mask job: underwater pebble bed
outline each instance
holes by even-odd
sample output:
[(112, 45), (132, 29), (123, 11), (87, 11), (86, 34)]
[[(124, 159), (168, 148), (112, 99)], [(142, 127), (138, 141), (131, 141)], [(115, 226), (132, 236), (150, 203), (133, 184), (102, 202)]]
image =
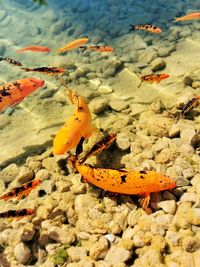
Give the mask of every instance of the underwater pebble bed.
[[(70, 88), (76, 91), (87, 99), (92, 113), (95, 125), (105, 131), (117, 133), (117, 143), (110, 149), (91, 159), (92, 163), (102, 167), (123, 168), (139, 170), (146, 169), (164, 173), (176, 181), (178, 187), (173, 190), (151, 195), (150, 206), (154, 213), (148, 215), (137, 205), (138, 196), (112, 195), (91, 185), (82, 182), (79, 174), (70, 173), (65, 162), (65, 157), (52, 157), (52, 137), (64, 123), (73, 111), (74, 107), (67, 104), (65, 88), (59, 88), (60, 82), (58, 78), (46, 77), (46, 89), (38, 91), (23, 101), (23, 105), (29, 109), (28, 113), (19, 107), (8, 109), (0, 116), (0, 135), (2, 151), (0, 153), (0, 194), (35, 178), (42, 180), (41, 184), (25, 198), (19, 201), (8, 202), (0, 201), (1, 212), (18, 208), (36, 208), (36, 216), (9, 221), (0, 220), (0, 265), (13, 267), (30, 266), (52, 267), (56, 266), (79, 267), (123, 267), (127, 266), (184, 267), (199, 267), (200, 257), (200, 160), (199, 155), (200, 133), (200, 122), (198, 108), (191, 111), (175, 124), (175, 119), (181, 108), (195, 95), (200, 94), (199, 42), (200, 38), (200, 21), (181, 24), (172, 23), (173, 18), (194, 9), (199, 9), (199, 1), (189, 1), (169, 2), (157, 1), (150, 4), (147, 0), (135, 5), (133, 0), (120, 1), (114, 0), (85, 2), (78, 0), (72, 3), (65, 1), (60, 3), (59, 13), (55, 4), (51, 4), (49, 9), (25, 1), (1, 3), (0, 20), (1, 30), (0, 50), (1, 56), (5, 55), (16, 56), (15, 50), (30, 42), (46, 44), (56, 49), (61, 45), (71, 40), (87, 35), (91, 36), (91, 43), (113, 45), (115, 52), (111, 54), (82, 53), (75, 51), (63, 56), (18, 55), (18, 59), (26, 65), (33, 67), (44, 64), (55, 65), (66, 69), (65, 78)], [(144, 19), (150, 23), (158, 23), (164, 30), (162, 37), (143, 33), (129, 33), (128, 25), (143, 23)], [(170, 74), (171, 78), (156, 85), (143, 84), (137, 89), (140, 80), (136, 74), (145, 75), (159, 71), (164, 71)], [(20, 69), (12, 68), (2, 62), (3, 69), (0, 76), (1, 83), (26, 76)], [(16, 29), (12, 28), (14, 24), (18, 25)], [(99, 12), (90, 12), (95, 9)]]

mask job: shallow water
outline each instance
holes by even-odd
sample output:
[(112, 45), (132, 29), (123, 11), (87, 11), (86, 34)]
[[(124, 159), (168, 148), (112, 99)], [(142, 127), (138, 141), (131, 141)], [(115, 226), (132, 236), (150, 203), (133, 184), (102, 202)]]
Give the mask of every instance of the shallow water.
[[(19, 104), (4, 109), (0, 114), (0, 194), (33, 179), (39, 179), (43, 182), (24, 199), (12, 202), (0, 201), (2, 213), (11, 209), (24, 208), (35, 209), (37, 213), (33, 219), (14, 220), (10, 224), (0, 220), (0, 266), (41, 266), (45, 267), (58, 266), (80, 267), (89, 266), (102, 267), (137, 266), (165, 266), (169, 267), (190, 266), (199, 266), (200, 245), (199, 228), (200, 222), (199, 215), (200, 183), (199, 172), (200, 160), (199, 156), (200, 134), (199, 105), (198, 101), (178, 120), (182, 110), (189, 101), (200, 94), (200, 19), (176, 22), (175, 18), (200, 10), (200, 0), (163, 1), (135, 0), (90, 0), (60, 1), (46, 0), (48, 5), (40, 5), (31, 0), (0, 0), (0, 57), (9, 57), (22, 63), (23, 68), (56, 67), (63, 68), (65, 73), (58, 75), (51, 75), (35, 72), (27, 72), (20, 67), (1, 60), (0, 85), (26, 78), (36, 78), (44, 81), (44, 85), (33, 92)], [(52, 151), (53, 139), (76, 108), (67, 97), (67, 91), (60, 80), (61, 75), (69, 88), (85, 98), (91, 112), (93, 125), (103, 132), (117, 133), (116, 145), (96, 158), (91, 160), (91, 164), (106, 168), (139, 170), (162, 172), (176, 181), (178, 188), (151, 197), (150, 206), (153, 215), (147, 215), (136, 203), (137, 198), (119, 195), (110, 197), (104, 191), (83, 182), (79, 174), (69, 174), (65, 160), (68, 154), (61, 156), (53, 155)], [(114, 52), (101, 52), (88, 49), (83, 52), (78, 48), (59, 54), (55, 51), (76, 39), (88, 37), (89, 41), (85, 45), (111, 46)], [(153, 24), (163, 30), (158, 34), (142, 30), (130, 31), (130, 25)], [(47, 46), (53, 50), (48, 53), (27, 51), (19, 54), (16, 50), (30, 45)], [(157, 82), (141, 82), (141, 76), (165, 73), (170, 77)], [(91, 138), (84, 143), (83, 149), (87, 151), (96, 140)], [(57, 248), (63, 250), (59, 254)], [(67, 249), (67, 256), (63, 251)]]

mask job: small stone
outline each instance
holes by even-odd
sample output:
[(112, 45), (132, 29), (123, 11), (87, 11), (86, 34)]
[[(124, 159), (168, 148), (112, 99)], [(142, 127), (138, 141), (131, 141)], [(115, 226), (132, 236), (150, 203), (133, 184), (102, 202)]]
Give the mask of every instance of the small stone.
[(31, 257), (31, 252), (29, 248), (25, 244), (21, 242), (22, 243), (18, 243), (14, 248), (14, 253), (15, 257), (19, 263), (23, 264), (27, 264)]
[(20, 171), (17, 177), (16, 178), (18, 182), (22, 184), (27, 182), (33, 179), (34, 177), (34, 172), (27, 167), (22, 166), (20, 169)]
[(40, 189), (45, 191), (46, 193), (46, 194), (50, 195), (55, 189), (55, 185), (53, 181), (49, 180), (44, 180), (41, 185)]
[(150, 109), (154, 112), (158, 114), (161, 113), (162, 113), (163, 109), (164, 111), (164, 106), (162, 102), (160, 102), (162, 101), (158, 99), (158, 100), (153, 101), (151, 105), (150, 104)]
[(70, 244), (74, 242), (75, 242), (76, 238), (75, 233), (73, 229), (67, 225), (63, 225), (60, 227), (56, 226), (52, 226), (48, 231), (49, 231), (49, 238), (56, 241), (61, 243), (64, 244)]
[(155, 114), (155, 115), (148, 118), (143, 124), (142, 120), (140, 123), (142, 128), (145, 129), (143, 128), (147, 129), (148, 133), (151, 135), (157, 136), (160, 137), (166, 137), (169, 135), (169, 131), (173, 123), (173, 122), (171, 119), (163, 117), (159, 114)]
[(98, 204), (98, 200), (95, 198), (89, 195), (85, 195), (85, 194), (83, 195), (78, 195), (75, 200), (74, 207), (75, 211), (79, 214), (82, 215), (80, 214), (87, 216), (87, 211), (93, 207), (97, 204)]
[(111, 267), (113, 266), (109, 263), (103, 260), (99, 260), (101, 261), (97, 261), (95, 264), (95, 267)]
[(27, 223), (24, 227), (22, 231), (21, 238), (22, 241), (31, 241), (33, 239), (35, 232), (34, 225), (31, 223)]
[(130, 141), (128, 136), (122, 133), (118, 133), (120, 134), (117, 134), (117, 138), (116, 142), (117, 146), (121, 151), (125, 151), (129, 149), (130, 147)]
[(109, 250), (107, 254), (106, 253), (105, 261), (106, 261), (111, 264), (114, 264), (126, 262), (131, 256), (131, 255), (130, 251), (127, 250), (123, 248), (119, 247), (112, 246)]
[(67, 249), (67, 251), (70, 261), (75, 262), (77, 262), (83, 258), (85, 258), (87, 256), (87, 252), (85, 248), (81, 247), (69, 247), (71, 248)]
[(40, 247), (44, 247), (48, 245), (50, 243), (50, 239), (48, 235), (46, 234), (41, 234), (38, 240), (38, 243)]
[(113, 90), (111, 86), (105, 85), (101, 85), (100, 87), (99, 85), (98, 92), (101, 94), (109, 94), (113, 92)]
[(175, 124), (173, 124), (169, 131), (169, 136), (170, 138), (179, 137), (180, 135), (180, 129), (179, 125)]
[(57, 183), (55, 184), (58, 191), (62, 193), (64, 192), (68, 192), (69, 191), (72, 184), (70, 181), (57, 181), (59, 182), (55, 182)]
[(9, 14), (5, 19), (1, 21), (1, 26), (3, 27), (8, 26), (8, 25), (12, 20), (12, 18)]
[(139, 57), (139, 61), (149, 63), (154, 60), (157, 56), (157, 52), (152, 48), (146, 48), (141, 54)]
[(42, 166), (48, 170), (50, 172), (54, 171), (55, 172), (59, 171), (59, 167), (57, 163), (55, 158), (53, 157), (54, 158), (49, 157), (51, 158), (47, 158), (43, 159), (42, 164)]
[(191, 145), (192, 141), (192, 140), (196, 134), (195, 130), (190, 128), (187, 128), (182, 130), (180, 135), (181, 139), (184, 144), (188, 144)]
[(152, 71), (158, 71), (162, 70), (166, 67), (166, 63), (165, 62), (162, 58), (159, 57), (155, 59), (150, 63), (152, 64), (150, 64)]
[(45, 169), (42, 169), (38, 171), (35, 176), (35, 179), (38, 179), (42, 181), (49, 179), (50, 177), (51, 176), (49, 171)]
[(90, 107), (92, 112), (96, 114), (99, 114), (105, 111), (108, 107), (109, 100), (106, 98), (97, 98), (93, 99), (90, 103)]
[(191, 253), (197, 251), (199, 248), (200, 250), (200, 240), (198, 238), (190, 236), (187, 236), (183, 238), (182, 245), (184, 250)]
[(180, 245), (180, 243), (182, 239), (182, 235), (179, 233), (175, 231), (171, 230), (167, 230), (166, 235), (166, 239), (170, 246), (174, 246), (172, 247)]
[(0, 172), (0, 179), (4, 181), (6, 183), (12, 182), (18, 175), (20, 171), (20, 170), (17, 165), (13, 163), (14, 164), (11, 164), (4, 169)]
[(182, 109), (184, 107), (187, 102), (193, 98), (193, 93), (189, 92), (177, 98), (175, 106), (177, 107), (175, 108)]
[(200, 250), (198, 250), (194, 252), (193, 255), (194, 267), (198, 267), (199, 266), (200, 258)]
[(106, 238), (105, 237), (101, 237), (99, 240), (91, 245), (89, 253), (90, 257), (94, 260), (97, 260), (104, 259), (109, 248), (109, 244)]
[(116, 99), (114, 100), (111, 99), (109, 103), (109, 105), (111, 108), (112, 109), (115, 111), (119, 112), (129, 107), (129, 106), (124, 100), (120, 100)]
[(199, 203), (199, 198), (197, 194), (188, 192), (186, 192), (181, 196), (180, 201), (181, 202), (191, 202), (198, 205)]
[(42, 163), (39, 161), (31, 161), (27, 164), (30, 169), (36, 173), (40, 170), (42, 169)]
[(200, 141), (200, 135), (196, 133), (192, 138), (191, 141), (191, 146), (195, 148), (199, 147)]
[(167, 201), (162, 201), (157, 204), (158, 207), (162, 209), (167, 213), (171, 214), (175, 214), (176, 210), (176, 202), (173, 200), (165, 200)]
[(167, 164), (172, 161), (175, 160), (176, 156), (177, 158), (177, 154), (175, 150), (170, 148), (166, 148), (162, 150), (155, 158), (156, 163), (165, 164)]

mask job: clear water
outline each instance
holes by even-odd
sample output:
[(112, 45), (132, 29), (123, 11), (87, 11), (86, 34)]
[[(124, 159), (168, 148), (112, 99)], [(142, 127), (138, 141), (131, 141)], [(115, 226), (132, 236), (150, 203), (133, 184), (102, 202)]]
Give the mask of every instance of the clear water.
[[(1, 0), (0, 21), (1, 28), (0, 37), (0, 55), (18, 60), (26, 67), (33, 68), (47, 66), (61, 67), (65, 68), (64, 76), (70, 88), (87, 98), (89, 102), (97, 98), (105, 97), (109, 99), (121, 99), (128, 103), (130, 109), (127, 113), (131, 113), (131, 105), (140, 105), (148, 109), (150, 104), (157, 99), (161, 99), (167, 110), (172, 108), (178, 97), (188, 92), (198, 95), (199, 87), (195, 89), (190, 86), (183, 86), (183, 75), (199, 68), (199, 62), (200, 20), (194, 20), (176, 23), (173, 18), (182, 16), (190, 12), (198, 11), (200, 7), (200, 2), (191, 0), (185, 1), (165, 1), (161, 0), (151, 1), (128, 0), (124, 1), (112, 0), (104, 0), (48, 1), (48, 6), (41, 6), (30, 0), (22, 1)], [(52, 145), (52, 140), (56, 133), (73, 111), (73, 107), (66, 102), (66, 92), (64, 87), (60, 86), (59, 76), (50, 76), (42, 74), (25, 72), (19, 68), (2, 61), (1, 63), (0, 81), (2, 85), (8, 82), (27, 77), (42, 78), (45, 82), (45, 86), (39, 89), (26, 98), (20, 105), (6, 110), (0, 114), (0, 166), (5, 166), (9, 163), (23, 163), (28, 155), (39, 154), (48, 147)], [(82, 53), (76, 49), (60, 55), (55, 54), (55, 50), (73, 40), (88, 36), (90, 45), (108, 45), (114, 48), (114, 53), (100, 53), (89, 51)], [(152, 74), (151, 62), (157, 57), (165, 59), (166, 68), (156, 73), (164, 72), (170, 75), (169, 79), (163, 81), (159, 84), (144, 84), (138, 89), (139, 80), (137, 76)], [(110, 108), (100, 114), (94, 116), (94, 123), (101, 125), (105, 124), (105, 130), (115, 130), (109, 123), (109, 117), (113, 114), (117, 115), (121, 114)], [(137, 25), (145, 23), (153, 24), (163, 29), (162, 34), (155, 34), (143, 31), (129, 31), (129, 24)], [(18, 54), (15, 50), (33, 44), (47, 46), (53, 49), (51, 54), (29, 52)], [(101, 84), (106, 86), (106, 93), (98, 88)]]

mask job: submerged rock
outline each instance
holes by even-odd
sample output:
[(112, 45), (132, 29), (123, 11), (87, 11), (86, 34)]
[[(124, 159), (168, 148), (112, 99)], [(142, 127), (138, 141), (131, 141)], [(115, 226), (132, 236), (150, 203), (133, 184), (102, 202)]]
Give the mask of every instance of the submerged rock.
[(27, 264), (31, 258), (31, 252), (29, 248), (25, 244), (21, 242), (22, 243), (18, 243), (14, 248), (14, 254), (19, 263), (23, 264)]

